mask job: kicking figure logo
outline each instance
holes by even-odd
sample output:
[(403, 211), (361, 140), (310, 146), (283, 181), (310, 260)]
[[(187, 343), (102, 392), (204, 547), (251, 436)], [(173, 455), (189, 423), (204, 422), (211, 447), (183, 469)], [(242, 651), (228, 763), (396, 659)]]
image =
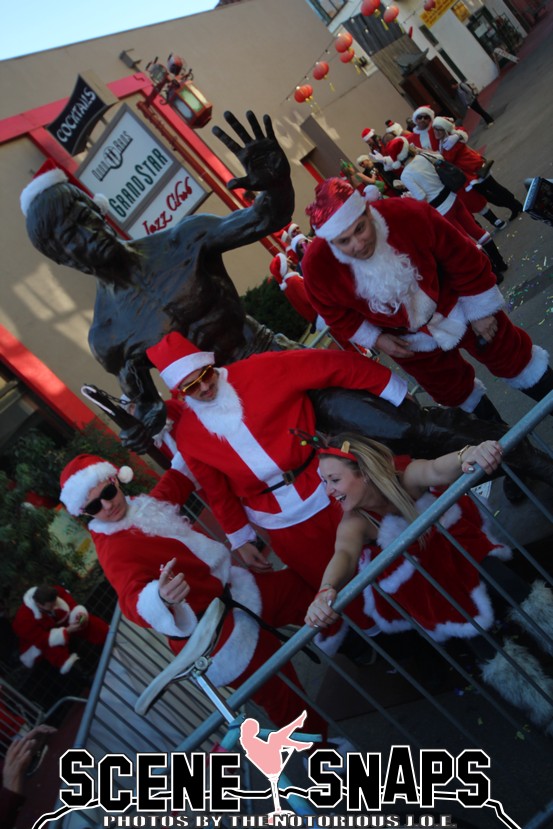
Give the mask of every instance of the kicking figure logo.
[(313, 742), (302, 742), (292, 737), (292, 733), (297, 729), (302, 727), (307, 715), (305, 711), (292, 722), (278, 730), (270, 733), (266, 740), (259, 736), (259, 722), (252, 718), (248, 718), (242, 723), (240, 731), (240, 741), (246, 756), (269, 780), (273, 799), (274, 809), (268, 816), (268, 822), (272, 824), (276, 815), (290, 815), (295, 813), (281, 808), (278, 787), (278, 780), (286, 764), (295, 750), (304, 751), (312, 747)]

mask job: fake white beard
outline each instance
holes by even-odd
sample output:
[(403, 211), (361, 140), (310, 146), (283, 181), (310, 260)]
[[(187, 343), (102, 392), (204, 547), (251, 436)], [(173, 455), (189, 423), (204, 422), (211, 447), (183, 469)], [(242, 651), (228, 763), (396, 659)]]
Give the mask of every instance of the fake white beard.
[(219, 368), (218, 372), (219, 378), (217, 395), (213, 401), (202, 401), (189, 397), (185, 398), (185, 403), (196, 415), (205, 428), (211, 433), (221, 437), (231, 434), (237, 430), (243, 421), (243, 409), (242, 404), (235, 390), (229, 382), (227, 369)]
[(357, 295), (366, 300), (372, 313), (394, 315), (403, 303), (409, 305), (408, 297), (416, 291), (417, 284), (422, 278), (411, 262), (407, 254), (399, 253), (392, 248), (387, 241), (388, 229), (384, 218), (375, 210), (370, 213), (374, 221), (376, 231), (377, 241), (374, 253), (369, 259), (363, 260), (346, 255), (330, 242), (331, 249), (337, 259), (351, 268), (355, 283)]

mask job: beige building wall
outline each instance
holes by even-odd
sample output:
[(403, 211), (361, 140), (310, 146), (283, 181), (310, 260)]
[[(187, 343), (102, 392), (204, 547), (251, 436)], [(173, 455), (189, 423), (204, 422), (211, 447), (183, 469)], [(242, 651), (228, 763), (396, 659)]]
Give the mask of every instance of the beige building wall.
[[(378, 71), (368, 76), (340, 62), (328, 30), (303, 0), (245, 0), (213, 11), (15, 59), (0, 62), (0, 119), (6, 119), (69, 96), (79, 73), (92, 69), (104, 84), (133, 74), (117, 56), (125, 49), (143, 68), (158, 55), (162, 60), (172, 51), (182, 55), (193, 69), (196, 84), (213, 103), (213, 120), (197, 134), (237, 175), (242, 172), (236, 159), (211, 133), (212, 124), (224, 125), (223, 112), (228, 109), (242, 118), (246, 110), (271, 114), (277, 135), (290, 160), (296, 196), (295, 220), (306, 230), (305, 205), (312, 199), (315, 182), (299, 162), (313, 147), (300, 125), (312, 115), (345, 155), (354, 159), (366, 149), (359, 135), (366, 125), (381, 131), (386, 117), (403, 121), (411, 108)], [(2, 187), (0, 234), (3, 257), (0, 322), (54, 371), (74, 392), (85, 382), (92, 382), (113, 392), (118, 391), (115, 378), (108, 377), (90, 356), (86, 335), (92, 318), (95, 288), (93, 278), (49, 262), (31, 247), (19, 208), (19, 194), (44, 159), (27, 135), (0, 145), (0, 171)], [(270, 255), (259, 243), (225, 255), (226, 266), (241, 294), (267, 276)], [(329, 61), (333, 91), (328, 80), (314, 81), (309, 77), (313, 65), (319, 58)], [(314, 88), (314, 103), (297, 104), (292, 97), (296, 86), (309, 81)], [(225, 214), (228, 208), (213, 194), (199, 210)], [(93, 132), (93, 139), (102, 132), (102, 124)], [(125, 99), (133, 107), (137, 100)], [(110, 119), (117, 106), (106, 115)]]

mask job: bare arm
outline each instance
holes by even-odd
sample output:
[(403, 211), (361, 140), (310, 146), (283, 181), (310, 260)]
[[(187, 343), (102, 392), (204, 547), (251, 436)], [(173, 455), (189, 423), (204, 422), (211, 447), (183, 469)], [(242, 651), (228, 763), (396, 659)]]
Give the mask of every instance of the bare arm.
[(315, 627), (327, 627), (339, 618), (337, 613), (331, 608), (339, 589), (351, 579), (355, 573), (366, 537), (367, 523), (361, 516), (349, 514), (343, 518), (338, 528), (334, 554), (326, 568), (322, 578), (321, 588), (308, 609), (305, 620), (306, 624)]
[(418, 497), (421, 491), (431, 486), (445, 486), (451, 484), (463, 473), (473, 471), (475, 462), (489, 475), (498, 468), (502, 460), (502, 449), (499, 443), (493, 440), (487, 440), (477, 446), (469, 446), (457, 452), (453, 452), (433, 460), (413, 460), (404, 471), (402, 483), (406, 490), (414, 497)]

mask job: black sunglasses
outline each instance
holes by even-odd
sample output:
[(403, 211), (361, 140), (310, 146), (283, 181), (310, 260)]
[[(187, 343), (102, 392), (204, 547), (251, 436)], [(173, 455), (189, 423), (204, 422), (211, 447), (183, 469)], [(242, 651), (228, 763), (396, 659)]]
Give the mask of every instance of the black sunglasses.
[(103, 509), (103, 505), (102, 501), (112, 501), (118, 493), (118, 489), (115, 483), (111, 482), (105, 486), (97, 498), (90, 501), (82, 510), (83, 513), (91, 516), (95, 516)]

